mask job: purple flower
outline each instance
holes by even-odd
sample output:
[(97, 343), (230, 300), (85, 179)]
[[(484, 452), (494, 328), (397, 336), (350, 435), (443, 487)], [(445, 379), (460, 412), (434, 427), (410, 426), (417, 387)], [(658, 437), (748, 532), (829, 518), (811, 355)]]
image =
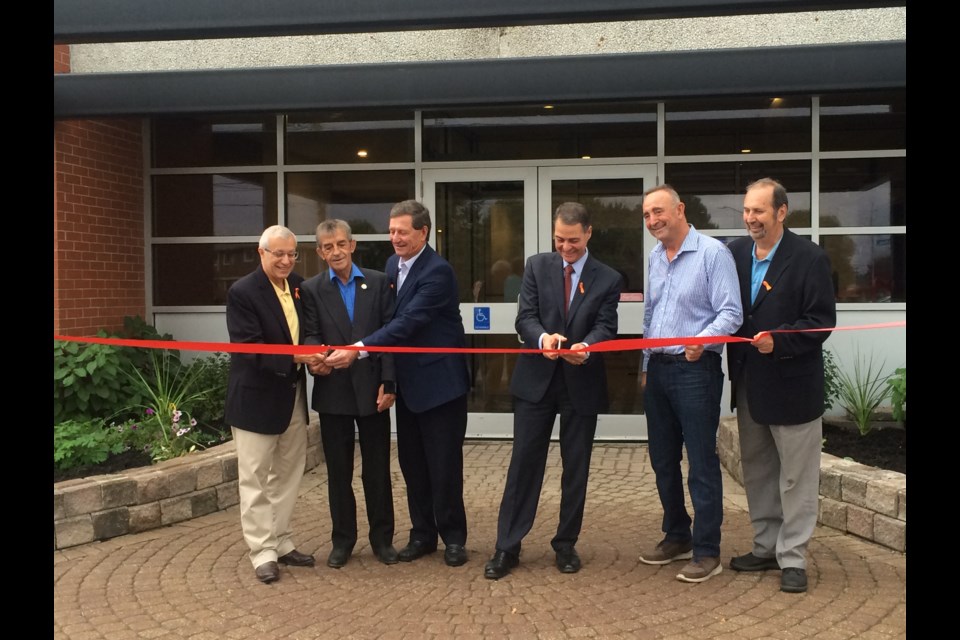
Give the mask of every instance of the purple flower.
[(134, 424), (130, 426), (130, 430), (136, 430), (140, 427), (139, 426), (138, 424)]
[(146, 411), (146, 415), (151, 416), (155, 414), (154, 410), (151, 408), (147, 408)]
[(180, 437), (184, 435), (190, 431), (190, 427), (186, 427), (178, 430), (176, 433), (177, 436)]
[(173, 421), (174, 423), (178, 423), (181, 417), (182, 413), (181, 411), (177, 410), (176, 409), (173, 413)]
[(193, 427), (197, 425), (197, 420), (195, 419), (191, 419), (190, 422), (190, 426)]

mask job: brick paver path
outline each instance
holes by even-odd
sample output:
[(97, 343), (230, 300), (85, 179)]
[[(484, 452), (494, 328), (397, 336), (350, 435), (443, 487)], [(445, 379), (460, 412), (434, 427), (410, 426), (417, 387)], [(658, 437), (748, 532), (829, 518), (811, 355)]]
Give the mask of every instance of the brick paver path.
[[(500, 582), (483, 579), (483, 565), (494, 550), (497, 512), (512, 445), (502, 442), (468, 442), (464, 449), (470, 562), (456, 569), (444, 566), (441, 551), (413, 563), (385, 566), (374, 560), (367, 542), (359, 475), (356, 479), (361, 535), (348, 566), (338, 571), (325, 566), (330, 530), (326, 499), (326, 473), (322, 465), (305, 476), (294, 522), (298, 549), (317, 554), (317, 568), (281, 567), (281, 581), (267, 586), (256, 581), (240, 533), (237, 508), (157, 530), (54, 552), (54, 637), (68, 640), (163, 638), (223, 639), (324, 638), (391, 639), (438, 638), (606, 638), (684, 640), (701, 638), (884, 639), (906, 637), (906, 556), (827, 528), (818, 528), (810, 547), (808, 594), (796, 595), (779, 592), (779, 572), (740, 574), (728, 569), (705, 583), (691, 586), (673, 578), (682, 564), (654, 567), (638, 562), (638, 551), (658, 542), (661, 513), (645, 444), (598, 444), (594, 452), (584, 527), (578, 547), (585, 566), (578, 575), (562, 575), (555, 568), (549, 542), (554, 532), (559, 505), (560, 448), (552, 446), (537, 522), (525, 541), (520, 566)], [(730, 557), (750, 550), (751, 531), (742, 489), (725, 473), (725, 517), (722, 546), (724, 566)], [(394, 449), (393, 467), (398, 549), (406, 542), (409, 528), (405, 492)]]

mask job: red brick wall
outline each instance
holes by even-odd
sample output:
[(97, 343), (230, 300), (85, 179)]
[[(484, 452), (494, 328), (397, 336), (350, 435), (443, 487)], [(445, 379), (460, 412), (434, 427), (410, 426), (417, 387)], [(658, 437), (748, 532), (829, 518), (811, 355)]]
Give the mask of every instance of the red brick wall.
[[(54, 330), (61, 334), (92, 335), (100, 328), (120, 329), (124, 315), (145, 315), (143, 172), (141, 121), (137, 119), (54, 121)], [(55, 46), (54, 68), (69, 71), (69, 48)]]
[(54, 45), (54, 73), (69, 73), (70, 69), (70, 52), (69, 45)]

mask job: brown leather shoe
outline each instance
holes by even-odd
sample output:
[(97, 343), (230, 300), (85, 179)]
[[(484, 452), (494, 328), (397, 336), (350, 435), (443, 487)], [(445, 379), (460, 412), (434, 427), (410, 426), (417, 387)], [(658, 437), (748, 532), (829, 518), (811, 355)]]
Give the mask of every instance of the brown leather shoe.
[(255, 570), (256, 577), (263, 583), (268, 584), (279, 580), (279, 568), (277, 562), (269, 561), (256, 567)]
[(278, 563), (290, 566), (306, 566), (311, 567), (315, 565), (315, 560), (314, 556), (302, 553), (294, 549), (288, 553), (278, 558)]

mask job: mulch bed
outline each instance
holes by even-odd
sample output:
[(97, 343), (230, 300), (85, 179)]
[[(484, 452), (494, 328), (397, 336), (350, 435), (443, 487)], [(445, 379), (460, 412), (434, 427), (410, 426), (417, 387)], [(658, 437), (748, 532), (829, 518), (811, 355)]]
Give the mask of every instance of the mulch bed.
[(838, 424), (825, 421), (823, 425), (823, 436), (825, 440), (823, 452), (842, 458), (850, 458), (862, 464), (899, 472), (906, 473), (906, 428), (895, 426), (884, 426), (871, 429), (866, 435), (861, 435), (853, 424)]

